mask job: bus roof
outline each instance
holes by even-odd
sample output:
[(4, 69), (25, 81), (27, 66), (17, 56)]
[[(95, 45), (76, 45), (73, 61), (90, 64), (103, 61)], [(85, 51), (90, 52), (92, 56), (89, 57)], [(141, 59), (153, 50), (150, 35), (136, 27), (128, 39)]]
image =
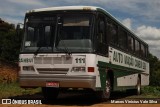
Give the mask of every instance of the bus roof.
[(50, 11), (64, 10), (98, 10), (96, 9), (100, 7), (90, 6), (61, 6), (59, 7), (52, 7), (46, 8), (34, 9), (27, 12), (27, 13), (32, 12), (37, 12)]

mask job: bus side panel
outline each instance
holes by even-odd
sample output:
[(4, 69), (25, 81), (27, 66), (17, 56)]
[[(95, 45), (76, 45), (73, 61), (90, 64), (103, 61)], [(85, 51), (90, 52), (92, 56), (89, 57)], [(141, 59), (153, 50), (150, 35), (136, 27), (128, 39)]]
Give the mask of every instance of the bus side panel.
[(119, 77), (117, 79), (117, 86), (136, 86), (137, 84), (137, 82), (138, 74), (133, 74), (131, 75)]
[(149, 68), (149, 64), (150, 63), (146, 64), (146, 71), (142, 74), (141, 75), (141, 85), (144, 86), (149, 85), (149, 74), (150, 76), (149, 70), (150, 72)]
[(141, 84), (142, 86), (146, 86), (149, 85), (149, 75), (147, 74), (141, 74)]

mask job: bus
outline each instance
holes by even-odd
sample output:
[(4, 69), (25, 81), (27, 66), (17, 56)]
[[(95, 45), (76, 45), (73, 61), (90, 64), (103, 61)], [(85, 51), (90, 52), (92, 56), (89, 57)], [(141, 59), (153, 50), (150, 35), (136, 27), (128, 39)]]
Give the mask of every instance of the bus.
[(21, 51), (19, 57), (19, 67), (20, 65), (19, 80), (20, 86), (24, 88), (30, 88), (41, 87), (44, 98), (48, 99), (57, 98), (58, 95), (61, 89), (76, 89), (91, 90), (96, 93), (98, 97), (103, 99), (107, 99), (111, 96), (111, 92), (113, 91), (133, 89), (136, 94), (141, 94), (141, 87), (144, 86), (149, 85), (149, 72), (148, 51), (148, 44), (141, 39), (130, 30), (127, 28), (108, 12), (100, 7), (90, 6), (63, 6), (61, 7), (53, 7), (37, 9), (31, 10), (26, 13), (24, 21), (24, 33), (23, 42), (21, 47)]

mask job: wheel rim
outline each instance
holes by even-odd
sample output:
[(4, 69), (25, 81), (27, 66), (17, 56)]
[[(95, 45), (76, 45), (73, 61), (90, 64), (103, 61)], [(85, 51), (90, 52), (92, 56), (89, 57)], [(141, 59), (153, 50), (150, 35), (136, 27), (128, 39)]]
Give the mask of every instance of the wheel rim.
[(141, 91), (141, 88), (140, 79), (138, 78), (137, 91), (138, 96), (139, 95)]

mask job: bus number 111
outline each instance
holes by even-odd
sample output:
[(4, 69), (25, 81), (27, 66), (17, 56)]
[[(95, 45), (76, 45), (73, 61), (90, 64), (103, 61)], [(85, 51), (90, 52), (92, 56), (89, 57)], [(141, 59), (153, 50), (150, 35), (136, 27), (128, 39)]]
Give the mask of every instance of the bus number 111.
[(85, 58), (76, 58), (75, 61), (76, 59), (76, 63), (85, 63)]

